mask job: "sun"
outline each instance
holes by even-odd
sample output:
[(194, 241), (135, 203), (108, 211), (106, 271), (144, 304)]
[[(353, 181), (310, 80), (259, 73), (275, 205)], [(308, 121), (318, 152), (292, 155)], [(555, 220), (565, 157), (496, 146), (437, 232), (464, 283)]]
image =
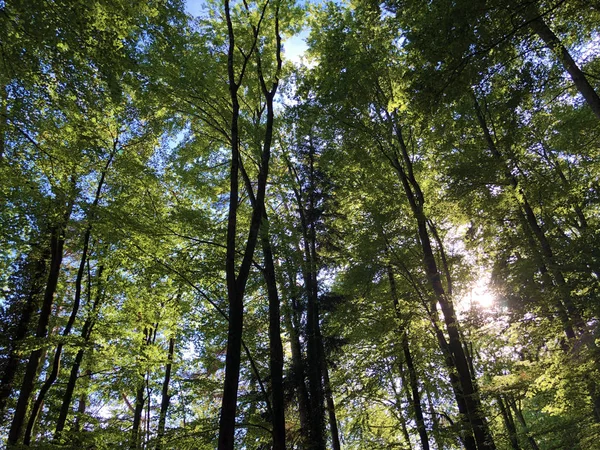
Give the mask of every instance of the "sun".
[(475, 307), (482, 310), (491, 310), (495, 307), (497, 299), (494, 293), (490, 290), (489, 283), (489, 277), (482, 276), (477, 282), (473, 283), (470, 289), (469, 289), (459, 298), (457, 307), (459, 311), (467, 311), (472, 308)]
[(496, 301), (496, 297), (494, 293), (490, 290), (488, 281), (485, 277), (481, 277), (475, 284), (467, 295), (471, 302), (479, 306), (484, 309), (490, 309), (495, 306)]

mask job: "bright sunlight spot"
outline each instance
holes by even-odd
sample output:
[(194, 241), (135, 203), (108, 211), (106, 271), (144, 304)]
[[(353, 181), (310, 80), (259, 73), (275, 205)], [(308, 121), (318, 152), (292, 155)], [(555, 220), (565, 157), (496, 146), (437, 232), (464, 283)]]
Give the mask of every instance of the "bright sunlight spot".
[(465, 293), (465, 295), (459, 298), (457, 304), (457, 309), (460, 311), (466, 311), (475, 306), (487, 310), (491, 309), (495, 306), (496, 300), (495, 294), (489, 290), (489, 276), (482, 274), (477, 281), (473, 284), (472, 288)]

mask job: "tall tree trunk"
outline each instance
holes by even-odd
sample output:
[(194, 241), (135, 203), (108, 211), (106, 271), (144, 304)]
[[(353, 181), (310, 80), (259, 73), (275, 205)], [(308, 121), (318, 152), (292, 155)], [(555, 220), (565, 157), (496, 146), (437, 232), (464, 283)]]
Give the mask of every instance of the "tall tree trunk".
[(600, 98), (584, 74), (573, 59), (569, 52), (545, 21), (543, 17), (537, 9), (532, 6), (532, 13), (533, 19), (529, 24), (532, 30), (539, 36), (549, 49), (553, 52), (570, 76), (577, 89), (584, 98), (596, 116), (600, 119)]
[(505, 405), (501, 395), (495, 397), (500, 410), (507, 433), (513, 450), (521, 450), (518, 441), (517, 432), (513, 418), (509, 408)]
[[(226, 262), (226, 277), (229, 308), (229, 320), (225, 374), (219, 429), (218, 448), (222, 450), (233, 450), (238, 387), (241, 358), (243, 323), (243, 299), (261, 223), (263, 219), (266, 187), (273, 134), (274, 116), (273, 100), (278, 87), (280, 70), (282, 65), (281, 52), (281, 38), (279, 32), (279, 2), (275, 7), (275, 25), (277, 70), (271, 88), (268, 90), (262, 71), (260, 56), (257, 52), (257, 68), (259, 80), (266, 102), (267, 117), (258, 175), (255, 201), (243, 258), (238, 272), (236, 271), (237, 211), (239, 195), (239, 175), (241, 158), (239, 144), (239, 125), (240, 105), (238, 95), (245, 69), (259, 40), (259, 29), (253, 25), (254, 39), (251, 50), (248, 54), (243, 54), (243, 69), (237, 78), (234, 59), (236, 51), (234, 28), (230, 8), (230, 0), (224, 0), (225, 15), (228, 33), (228, 80), (232, 110), (230, 128), (231, 156), (230, 179), (230, 193), (228, 215)], [(260, 17), (264, 17), (265, 9)]]
[[(77, 353), (71, 369), (68, 381), (63, 395), (55, 430), (54, 440), (60, 442), (61, 434), (64, 429), (69, 412), (76, 385), (84, 355), (84, 348), (80, 348)], [(98, 269), (97, 277), (98, 281), (98, 286), (96, 290), (96, 295), (90, 312), (84, 323), (81, 334), (85, 345), (89, 342), (95, 322), (95, 317), (102, 301), (104, 295), (101, 283), (102, 274), (104, 270), (102, 264)], [(88, 297), (91, 290), (91, 277), (88, 270)]]
[(335, 404), (329, 376), (329, 372), (326, 358), (325, 358), (323, 341), (321, 336), (319, 336), (321, 352), (322, 372), (324, 392), (327, 408), (332, 444), (332, 449), (337, 450), (341, 449), (337, 419), (335, 409)]
[[(51, 231), (51, 239), (50, 243), (51, 253), (50, 267), (42, 305), (38, 321), (35, 337), (41, 340), (47, 336), (49, 323), (56, 290), (60, 273), (63, 255), (66, 228), (73, 208), (73, 201), (69, 200), (61, 223), (53, 227)], [(7, 442), (11, 446), (16, 445), (21, 436), (28, 406), (34, 387), (40, 361), (44, 349), (38, 348), (31, 352), (29, 358), (21, 387), (17, 404), (11, 425)]]
[[(600, 350), (596, 344), (571, 296), (570, 290), (563, 273), (556, 261), (552, 247), (531, 206), (524, 191), (520, 188), (519, 180), (512, 173), (509, 167), (492, 136), (475, 93), (472, 93), (475, 108), (478, 120), (488, 146), (495, 158), (502, 163), (505, 176), (511, 187), (516, 200), (520, 208), (520, 219), (524, 222), (523, 227), (530, 246), (537, 260), (538, 267), (544, 283), (551, 291), (555, 286), (559, 296), (554, 302), (557, 314), (567, 338), (572, 344), (578, 336), (593, 355), (596, 372), (600, 370)], [(591, 378), (587, 383), (590, 396), (592, 400), (592, 411), (595, 422), (600, 423), (600, 393), (595, 382)]]
[[(302, 243), (304, 258), (302, 272), (307, 303), (306, 331), (307, 345), (307, 370), (311, 416), (310, 417), (309, 448), (316, 450), (324, 450), (326, 445), (325, 432), (325, 414), (324, 405), (325, 397), (322, 379), (323, 375), (322, 346), (320, 336), (320, 321), (318, 304), (317, 259), (316, 247), (315, 212), (315, 175), (314, 162), (315, 148), (310, 141), (309, 146), (309, 175), (308, 199), (305, 199), (300, 189), (301, 184), (298, 179), (298, 187), (293, 188), (298, 208), (302, 233)], [(293, 172), (290, 164), (289, 171)]]
[(142, 414), (144, 406), (145, 400), (144, 395), (144, 391), (145, 387), (143, 381), (136, 390), (136, 397), (131, 438), (129, 449), (134, 450), (140, 448), (140, 426), (142, 419)]
[(400, 307), (396, 284), (393, 272), (390, 265), (387, 269), (390, 289), (396, 316), (401, 324), (398, 331), (405, 360), (409, 375), (409, 380), (412, 394), (409, 399), (412, 403), (418, 432), (420, 437), (422, 449), (429, 450), (429, 441), (425, 425), (423, 412), (421, 402), (421, 396), (419, 391), (418, 380), (411, 352), (410, 351), (408, 335), (405, 325), (403, 325), (403, 319)]
[(451, 298), (445, 292), (435, 258), (428, 230), (428, 221), (423, 209), (424, 201), (423, 194), (413, 172), (412, 162), (400, 128), (393, 117), (394, 130), (402, 159), (401, 163), (396, 154), (390, 156), (386, 154), (395, 169), (407, 197), (417, 225), (425, 269), (430, 285), (441, 308), (447, 334), (449, 338), (447, 347), (452, 358), (446, 358), (446, 362), (451, 365), (449, 371), (456, 371), (457, 382), (455, 389), (458, 404), (464, 404), (470, 429), (476, 441), (477, 449), (482, 450), (494, 450), (495, 446), (487, 421), (483, 412), (476, 383), (470, 371), (459, 330), (459, 324)]
[(508, 404), (513, 411), (525, 433), (526, 434), (528, 443), (532, 450), (539, 450), (539, 448), (529, 429), (521, 410), (517, 404), (515, 400), (507, 399)]
[[(300, 321), (298, 317), (298, 312), (299, 306), (293, 292), (290, 299), (289, 311), (285, 315), (286, 323), (290, 337), (290, 341), (292, 358), (292, 379), (295, 389), (298, 401), (298, 406), (301, 430), (301, 436), (306, 436), (310, 431), (310, 413), (309, 398), (306, 384), (305, 369), (303, 359), (299, 333), (300, 327)], [(295, 279), (290, 276), (290, 289), (295, 289)]]
[(261, 235), (261, 240), (265, 265), (263, 273), (267, 288), (269, 303), (269, 348), (270, 352), (269, 359), (271, 380), (272, 404), (273, 450), (285, 450), (286, 431), (285, 426), (285, 411), (283, 381), (283, 370), (284, 356), (281, 338), (280, 311), (280, 302), (277, 287), (275, 269), (269, 234), (268, 220), (265, 213)]
[[(31, 410), (29, 419), (23, 441), (25, 445), (29, 445), (34, 424), (40, 412), (45, 396), (58, 377), (61, 363), (62, 350), (65, 343), (60, 342), (56, 348), (52, 365), (51, 370), (40, 390)], [(79, 310), (81, 298), (82, 279), (84, 275), (91, 232), (91, 225), (88, 225), (85, 234), (81, 259), (75, 283), (75, 297), (72, 308), (71, 314), (61, 336), (65, 337), (69, 335), (77, 316)]]
[(48, 276), (47, 269), (47, 260), (50, 256), (50, 249), (41, 250), (35, 246), (33, 246), (27, 257), (27, 261), (23, 268), (23, 274), (18, 276), (26, 276), (29, 280), (26, 287), (27, 291), (23, 293), (24, 297), (22, 301), (18, 299), (16, 301), (21, 308), (17, 324), (11, 334), (10, 341), (7, 353), (8, 353), (0, 383), (0, 421), (2, 423), (7, 401), (11, 394), (14, 380), (21, 359), (18, 354), (18, 348), (28, 332), (31, 318), (38, 304), (38, 300), (44, 289), (44, 285), (43, 280)]
[(165, 376), (163, 382), (161, 396), (161, 405), (160, 409), (157, 433), (157, 441), (156, 450), (161, 450), (162, 446), (162, 442), (165, 433), (166, 419), (170, 402), (169, 387), (171, 377), (171, 373), (174, 355), (175, 339), (176, 338), (172, 337), (169, 340), (169, 345), (167, 357), (167, 362), (165, 370)]
[[(83, 244), (80, 262), (75, 282), (75, 294), (71, 313), (67, 323), (63, 331), (62, 336), (67, 337), (70, 333), (78, 314), (81, 302), (82, 284), (87, 261), (90, 242), (91, 238), (92, 224), (95, 218), (96, 211), (101, 195), (107, 171), (117, 150), (117, 143), (116, 140), (105, 166), (102, 171), (91, 207), (87, 217), (88, 224), (84, 233)], [(56, 348), (51, 371), (41, 388), (31, 410), (29, 419), (23, 441), (25, 445), (29, 445), (33, 428), (41, 409), (45, 396), (56, 380), (60, 370), (62, 352), (64, 343), (60, 342)]]

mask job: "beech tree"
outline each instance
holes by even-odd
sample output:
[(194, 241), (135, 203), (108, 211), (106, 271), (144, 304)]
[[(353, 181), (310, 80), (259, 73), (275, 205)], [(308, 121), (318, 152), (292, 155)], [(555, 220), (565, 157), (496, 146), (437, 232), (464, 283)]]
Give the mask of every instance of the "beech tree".
[[(410, 1), (297, 4), (287, 0), (207, 2), (200, 16), (191, 17), (180, 0), (160, 0), (129, 5), (121, 2), (0, 2), (0, 350), (0, 439), (7, 448), (258, 449), (510, 449), (593, 448), (600, 420), (600, 357), (597, 341), (599, 280), (599, 138), (598, 7), (581, 1)], [(287, 58), (301, 38), (308, 45), (301, 64)]]

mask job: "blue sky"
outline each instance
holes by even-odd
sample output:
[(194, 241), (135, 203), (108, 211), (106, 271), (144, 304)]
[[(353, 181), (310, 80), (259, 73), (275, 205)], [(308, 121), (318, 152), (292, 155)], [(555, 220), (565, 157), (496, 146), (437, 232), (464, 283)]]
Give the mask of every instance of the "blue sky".
[[(302, 57), (307, 48), (305, 40), (308, 33), (306, 30), (301, 33), (284, 41), (284, 50), (285, 58), (294, 62), (295, 63), (300, 63)], [(186, 12), (193, 16), (197, 16), (202, 13), (205, 2), (204, 0), (186, 0), (185, 5)]]

